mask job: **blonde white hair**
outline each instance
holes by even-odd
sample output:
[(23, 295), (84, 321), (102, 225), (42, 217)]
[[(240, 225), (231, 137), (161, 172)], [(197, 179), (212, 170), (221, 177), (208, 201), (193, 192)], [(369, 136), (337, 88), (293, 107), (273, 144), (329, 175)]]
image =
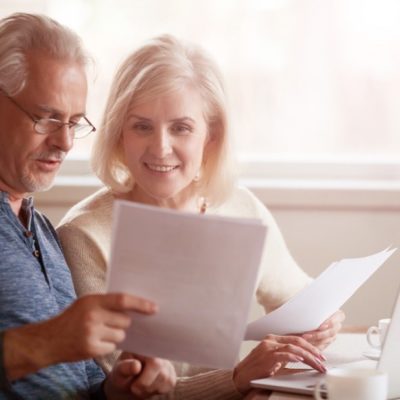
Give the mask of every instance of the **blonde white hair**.
[(46, 16), (26, 13), (15, 13), (1, 20), (0, 21), (0, 89), (7, 93), (8, 95), (13, 96), (22, 91), (27, 81), (29, 72), (27, 65), (26, 56), (27, 52), (37, 50), (57, 60), (64, 61), (71, 61), (83, 66), (87, 65), (90, 59), (83, 47), (79, 36), (71, 30), (52, 19)]
[(206, 147), (203, 157), (200, 178), (191, 184), (196, 195), (206, 197), (209, 203), (216, 205), (224, 201), (231, 192), (233, 185), (233, 175), (228, 132), (228, 124), (226, 100), (222, 77), (218, 68), (209, 56), (199, 47), (181, 42), (171, 35), (164, 35), (154, 39), (130, 55), (122, 64), (114, 77), (101, 125), (93, 147), (92, 158), (92, 168), (103, 183), (117, 193), (123, 193), (131, 190), (135, 181), (125, 163), (121, 137), (128, 110), (132, 103), (137, 104), (167, 93), (189, 86), (199, 92), (204, 104), (204, 113), (212, 145)]

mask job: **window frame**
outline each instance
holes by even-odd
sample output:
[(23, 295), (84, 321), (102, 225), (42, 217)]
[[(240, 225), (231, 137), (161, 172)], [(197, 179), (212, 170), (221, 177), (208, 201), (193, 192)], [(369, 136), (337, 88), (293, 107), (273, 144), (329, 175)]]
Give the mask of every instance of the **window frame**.
[[(285, 159), (274, 157), (263, 157), (241, 156), (238, 161), (238, 182), (252, 190), (267, 206), (275, 208), (311, 209), (344, 209), (373, 211), (374, 210), (400, 210), (400, 161), (394, 160), (372, 160), (365, 159), (361, 160), (315, 159)], [(101, 188), (102, 184), (91, 171), (88, 159), (76, 157), (69, 157), (64, 163), (52, 189), (47, 192), (34, 195), (44, 202), (58, 204), (75, 203)]]

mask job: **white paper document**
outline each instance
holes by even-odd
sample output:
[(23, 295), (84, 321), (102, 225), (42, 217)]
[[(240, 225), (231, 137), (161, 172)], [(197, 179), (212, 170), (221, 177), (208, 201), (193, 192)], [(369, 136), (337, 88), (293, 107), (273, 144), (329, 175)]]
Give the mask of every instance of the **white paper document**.
[(112, 246), (107, 283), (107, 292), (125, 292), (153, 300), (159, 307), (159, 312), (151, 317), (133, 313), (133, 321), (121, 348), (135, 353), (191, 363), (197, 365), (215, 368), (231, 368), (237, 360), (240, 345), (243, 340), (252, 297), (254, 292), (267, 228), (258, 221), (178, 212), (119, 200), (114, 206)]
[(261, 340), (269, 333), (281, 335), (304, 332), (316, 329), (328, 318), (342, 306), (367, 279), (394, 253), (397, 249), (386, 249), (369, 257), (346, 259), (333, 263), (310, 284), (287, 302), (277, 309), (255, 321), (248, 324), (245, 337), (248, 340)]

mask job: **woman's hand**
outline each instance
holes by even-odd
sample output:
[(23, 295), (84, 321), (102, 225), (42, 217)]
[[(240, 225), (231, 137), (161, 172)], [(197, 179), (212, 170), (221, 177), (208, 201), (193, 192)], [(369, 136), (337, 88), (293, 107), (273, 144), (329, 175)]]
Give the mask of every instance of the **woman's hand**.
[(110, 398), (127, 399), (144, 399), (154, 395), (167, 393), (174, 388), (176, 381), (175, 369), (169, 361), (157, 358), (146, 357), (130, 353), (122, 353), (116, 364), (107, 379), (105, 386), (105, 392)]
[(250, 381), (254, 379), (264, 378), (273, 375), (283, 366), (288, 362), (303, 362), (315, 369), (321, 372), (327, 371), (322, 362), (326, 359), (319, 350), (311, 344), (302, 338), (297, 336), (286, 336), (268, 335), (256, 348), (235, 367), (233, 375), (233, 381), (238, 391), (244, 394), (251, 390)]
[(342, 327), (342, 323), (345, 318), (345, 313), (341, 310), (337, 310), (330, 318), (323, 322), (319, 328), (315, 330), (304, 333), (300, 336), (316, 347), (321, 350), (325, 349), (325, 348), (335, 340), (338, 333)]

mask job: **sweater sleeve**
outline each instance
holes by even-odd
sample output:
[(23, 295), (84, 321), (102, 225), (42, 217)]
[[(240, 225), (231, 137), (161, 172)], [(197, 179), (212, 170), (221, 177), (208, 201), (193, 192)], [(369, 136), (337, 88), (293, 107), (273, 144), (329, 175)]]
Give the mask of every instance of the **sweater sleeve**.
[(264, 307), (266, 313), (278, 308), (304, 287), (311, 282), (311, 278), (300, 268), (291, 255), (284, 240), (283, 236), (274, 218), (270, 212), (253, 194), (253, 206), (257, 215), (266, 225), (268, 229), (258, 280), (257, 293), (257, 302)]
[(201, 373), (188, 377), (182, 377), (178, 379), (175, 389), (170, 393), (165, 395), (155, 396), (154, 399), (161, 400), (236, 400), (243, 399), (243, 395), (236, 390), (232, 378), (232, 370), (211, 370), (206, 372)]
[(91, 293), (105, 293), (105, 282), (107, 265), (101, 250), (101, 244), (97, 242), (91, 235), (82, 228), (74, 224), (67, 223), (58, 227), (57, 231), (64, 254), (72, 275), (75, 288), (78, 297)]
[[(78, 297), (93, 293), (105, 293), (105, 287), (107, 268), (107, 262), (101, 249), (103, 245), (107, 247), (107, 243), (101, 243), (82, 227), (76, 224), (66, 223), (58, 227), (57, 231), (64, 254), (72, 276), (75, 289)], [(106, 373), (110, 372), (121, 351), (115, 351), (109, 355), (96, 359), (98, 363)]]

